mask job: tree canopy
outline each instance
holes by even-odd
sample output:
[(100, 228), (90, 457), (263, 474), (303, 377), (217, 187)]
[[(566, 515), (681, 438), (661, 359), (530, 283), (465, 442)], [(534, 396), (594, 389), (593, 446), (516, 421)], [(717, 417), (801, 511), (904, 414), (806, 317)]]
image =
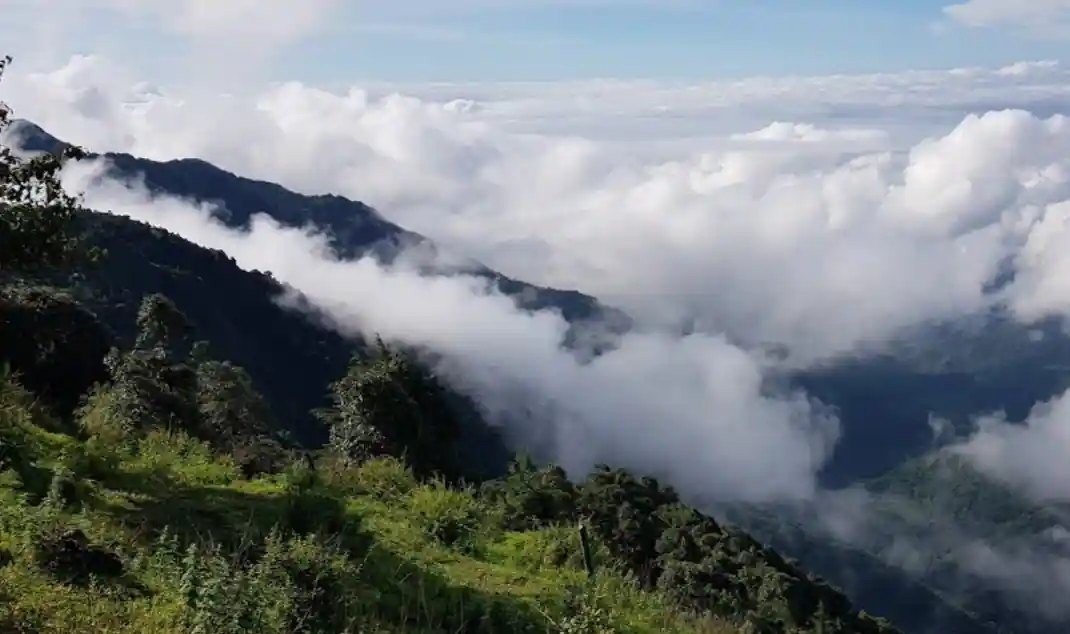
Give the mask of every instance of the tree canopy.
[[(60, 155), (45, 154), (31, 158), (20, 157), (11, 147), (0, 145), (0, 272), (43, 267), (54, 267), (68, 265), (75, 256), (90, 255), (83, 252), (70, 230), (71, 221), (77, 211), (83, 208), (79, 198), (64, 191), (60, 177), (61, 171), (66, 161), (86, 157), (83, 149), (70, 145)], [(10, 131), (13, 116), (12, 109), (4, 102), (0, 101), (0, 138)], [(13, 59), (9, 57), (0, 58), (0, 80)]]

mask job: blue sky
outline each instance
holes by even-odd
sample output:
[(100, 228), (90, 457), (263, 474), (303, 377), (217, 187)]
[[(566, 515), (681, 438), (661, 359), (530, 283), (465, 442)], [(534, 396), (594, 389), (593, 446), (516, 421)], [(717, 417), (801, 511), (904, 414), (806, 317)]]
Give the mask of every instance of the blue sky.
[[(559, 80), (593, 77), (710, 79), (762, 75), (823, 74), (1002, 64), (1020, 60), (1061, 59), (1070, 54), (1070, 40), (1051, 33), (1042, 36), (1007, 23), (976, 28), (949, 20), (943, 9), (949, 0), (539, 0), (397, 0), (388, 3), (365, 0), (317, 0), (334, 8), (315, 26), (276, 48), (276, 63), (270, 67), (273, 78), (295, 78), (320, 83), (368, 80), (415, 81)], [(169, 75), (192, 46), (205, 47), (167, 29), (168, 13), (184, 2), (191, 7), (207, 0), (173, 0), (151, 18), (97, 9), (67, 20), (65, 36), (41, 35), (40, 23), (33, 32), (38, 41), (45, 37), (53, 56), (79, 52), (104, 52), (138, 64), (149, 77), (160, 78)], [(1058, 15), (1040, 15), (1036, 7), (1061, 5), (1057, 0), (971, 0), (990, 16), (1014, 19), (1014, 12), (1052, 23)], [(244, 2), (260, 12), (272, 1), (216, 0), (219, 4)], [(7, 0), (17, 7), (43, 6), (42, 0)], [(85, 7), (123, 0), (85, 0)], [(26, 7), (26, 21), (35, 12)], [(281, 6), (290, 0), (274, 0)]]

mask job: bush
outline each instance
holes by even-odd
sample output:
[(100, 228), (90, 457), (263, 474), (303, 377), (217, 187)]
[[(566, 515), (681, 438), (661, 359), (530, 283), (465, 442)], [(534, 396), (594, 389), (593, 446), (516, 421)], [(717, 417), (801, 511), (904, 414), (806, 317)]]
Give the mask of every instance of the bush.
[(89, 393), (84, 403), (77, 411), (77, 416), (82, 432), (90, 438), (96, 439), (112, 447), (120, 447), (130, 440), (134, 432), (134, 423), (125, 416), (119, 404), (119, 396), (116, 391), (104, 386), (98, 386)]
[(194, 485), (224, 485), (240, 479), (240, 471), (231, 457), (216, 455), (208, 444), (193, 438), (184, 432), (153, 429), (137, 442), (135, 455), (131, 457), (129, 467), (144, 474), (156, 474), (162, 477), (177, 477)]
[(143, 559), (138, 573), (155, 577), (179, 605), (173, 617), (176, 632), (223, 634), (254, 632), (261, 634), (310, 634), (314, 632), (343, 632), (360, 618), (360, 598), (361, 570), (338, 539), (322, 535), (299, 536), (276, 528), (261, 538), (250, 539), (241, 552), (232, 552), (212, 543), (191, 543), (183, 548), (177, 536), (166, 532), (158, 537), (149, 555)]
[(282, 479), (288, 492), (297, 493), (305, 491), (311, 488), (317, 484), (318, 474), (314, 464), (308, 456), (303, 456), (296, 458), (289, 463), (283, 471), (282, 475)]
[(582, 550), (576, 526), (559, 526), (533, 531), (507, 533), (491, 547), (490, 555), (501, 563), (531, 572), (555, 568), (566, 568), (578, 571), (584, 571)]
[(517, 460), (505, 477), (485, 483), (482, 488), (483, 497), (501, 509), (504, 527), (509, 530), (527, 530), (576, 520), (577, 488), (569, 481), (565, 472), (560, 467), (550, 466), (537, 469), (529, 460)]
[(64, 293), (53, 288), (10, 285), (0, 288), (0, 364), (7, 363), (23, 377), (23, 384), (42, 397), (60, 413), (65, 416), (75, 409), (84, 393), (93, 385), (107, 379), (103, 359), (111, 345), (111, 338), (107, 330), (93, 314)]
[(441, 481), (435, 481), (430, 484), (419, 487), (410, 492), (407, 503), (420, 523), (423, 533), (447, 546), (465, 550), (475, 549), (478, 535), (482, 527), (480, 519), (481, 510), (477, 501), (471, 491), (450, 489)]
[(251, 479), (263, 475), (271, 475), (279, 473), (286, 466), (286, 450), (280, 443), (269, 438), (252, 438), (235, 443), (230, 454), (244, 478)]
[(382, 457), (369, 460), (351, 472), (354, 480), (362, 491), (369, 493), (382, 500), (397, 500), (413, 492), (419, 485), (413, 471), (400, 460), (392, 457)]
[(290, 613), (287, 631), (296, 634), (332, 631), (341, 631), (346, 625), (348, 603), (354, 600), (352, 593), (346, 592), (345, 583), (355, 581), (360, 571), (350, 563), (349, 557), (337, 541), (319, 536), (307, 536), (289, 541), (283, 561), (293, 589), (294, 606)]
[(265, 543), (263, 555), (257, 563), (248, 567), (241, 566), (236, 559), (227, 557), (217, 548), (190, 544), (180, 562), (181, 575), (178, 584), (185, 606), (184, 623), (189, 631), (225, 634), (253, 631), (262, 632), (283, 632), (294, 604), (294, 592), (281, 561), (284, 545), (275, 537)]
[(558, 629), (558, 634), (618, 634), (618, 630), (614, 624), (609, 611), (604, 605), (600, 596), (595, 593), (593, 587), (572, 588), (566, 599), (565, 616), (557, 623)]

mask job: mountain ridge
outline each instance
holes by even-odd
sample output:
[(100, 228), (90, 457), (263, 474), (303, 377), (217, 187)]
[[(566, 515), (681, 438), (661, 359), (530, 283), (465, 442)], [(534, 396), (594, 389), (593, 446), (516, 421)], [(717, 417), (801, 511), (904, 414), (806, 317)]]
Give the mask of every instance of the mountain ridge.
[[(305, 195), (295, 192), (279, 184), (240, 176), (198, 158), (181, 158), (164, 161), (148, 160), (124, 153), (89, 153), (87, 158), (103, 158), (109, 162), (108, 176), (142, 183), (151, 192), (217, 205), (216, 217), (230, 228), (247, 229), (254, 214), (266, 214), (284, 227), (301, 229), (312, 225), (329, 236), (329, 243), (339, 256), (349, 260), (369, 254), (389, 264), (406, 249), (417, 245), (437, 251), (438, 247), (430, 239), (392, 223), (368, 204), (334, 194)], [(541, 287), (503, 275), (471, 259), (465, 272), (488, 280), (502, 293), (512, 298), (521, 309), (532, 311), (551, 309), (559, 311), (569, 324), (596, 322), (617, 335), (630, 328), (633, 321), (624, 313), (576, 290)], [(24, 151), (54, 153), (69, 145), (30, 121), (14, 120), (10, 132)]]

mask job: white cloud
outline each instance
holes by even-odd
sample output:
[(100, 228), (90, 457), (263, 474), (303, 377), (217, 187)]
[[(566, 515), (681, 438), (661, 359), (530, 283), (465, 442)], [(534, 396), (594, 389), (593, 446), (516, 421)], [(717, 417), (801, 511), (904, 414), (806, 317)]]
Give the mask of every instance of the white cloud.
[[(327, 251), (321, 236), (279, 226), (265, 217), (258, 217), (247, 235), (227, 229), (210, 217), (208, 210), (170, 197), (151, 199), (142, 188), (100, 178), (96, 164), (69, 168), (67, 185), (86, 192), (86, 204), (167, 228), (197, 243), (226, 251), (244, 268), (270, 271), (326, 310), (342, 331), (379, 333), (385, 338), (426, 346), (447, 356), (446, 371), (475, 395), (515, 435), (552, 456), (571, 471), (581, 474), (599, 462), (609, 462), (664, 476), (685, 491), (715, 499), (763, 500), (806, 497), (813, 492), (813, 475), (828, 454), (838, 432), (836, 420), (816, 409), (801, 395), (769, 396), (763, 391), (760, 361), (716, 336), (668, 337), (652, 333), (626, 336), (619, 349), (583, 366), (561, 347), (566, 325), (556, 313), (520, 313), (508, 298), (489, 292), (481, 281), (464, 277), (424, 277), (403, 268), (384, 269), (370, 260), (340, 262)], [(527, 418), (515, 419), (518, 409), (527, 409)]]
[[(873, 342), (925, 319), (950, 317), (982, 308), (992, 300), (981, 293), (1003, 259), (1017, 256), (1023, 279), (1007, 296), (1026, 317), (1062, 309), (1058, 268), (1035, 253), (1062, 237), (1054, 219), (1065, 196), (1069, 134), (1063, 117), (1043, 118), (1016, 109), (962, 116), (1014, 91), (1028, 107), (1049, 107), (1067, 92), (1063, 68), (1050, 64), (883, 76), (764, 80), (690, 86), (608, 83), (556, 85), (426, 86), (404, 97), (383, 86), (334, 93), (290, 82), (254, 94), (156, 93), (122, 79), (100, 58), (79, 58), (61, 72), (20, 78), (12, 105), (59, 135), (95, 148), (127, 151), (155, 158), (196, 155), (248, 176), (277, 181), (302, 191), (340, 193), (369, 202), (402, 224), (520, 278), (595, 294), (629, 310), (652, 325), (694, 320), (707, 332), (724, 332), (737, 342), (783, 341), (810, 358)], [(918, 128), (887, 125), (889, 112), (938, 115), (906, 120)], [(787, 110), (813, 118), (811, 123), (777, 115), (761, 124), (755, 118)]]
[(964, 2), (945, 6), (943, 10), (946, 15), (955, 21), (969, 27), (1008, 26), (1015, 27), (1025, 27), (1036, 32), (1053, 34), (1058, 32), (1064, 34), (1070, 18), (1070, 3), (1066, 0), (968, 0)]
[[(369, 328), (445, 351), (489, 407), (504, 394), (529, 400), (554, 431), (556, 454), (574, 466), (605, 458), (670, 476), (684, 488), (752, 498), (804, 495), (828, 450), (836, 428), (798, 396), (762, 396), (763, 363), (746, 350), (769, 339), (789, 343), (804, 363), (870, 344), (928, 319), (953, 318), (1004, 300), (1025, 321), (1070, 310), (1066, 211), (1070, 193), (1070, 124), (1055, 112), (1068, 102), (1067, 72), (1056, 63), (1023, 63), (1004, 68), (868, 76), (762, 79), (695, 85), (610, 82), (551, 84), (376, 86), (332, 92), (292, 82), (229, 95), (140, 85), (100, 58), (82, 57), (54, 73), (12, 76), (4, 85), (17, 112), (74, 142), (161, 159), (195, 155), (244, 175), (275, 181), (304, 192), (344, 194), (368, 202), (396, 221), (520, 278), (594, 294), (628, 309), (648, 326), (619, 351), (585, 368), (556, 351), (562, 325), (554, 316), (516, 314), (502, 298), (486, 297), (467, 280), (428, 280), (362, 263), (343, 264), (315, 255), (309, 238), (262, 223), (244, 240), (178, 211), (175, 201), (146, 202), (120, 187), (91, 192), (90, 202), (173, 228), (196, 241), (228, 249), (243, 265), (271, 270), (332, 309), (341, 326)], [(982, 291), (1005, 260), (1018, 264), (1018, 279), (997, 298)], [(657, 333), (688, 320), (699, 333), (684, 340)]]
[(827, 130), (808, 123), (799, 123), (776, 121), (761, 129), (751, 132), (732, 135), (732, 139), (780, 142), (832, 143), (840, 141), (844, 142), (879, 143), (885, 142), (887, 138), (887, 133), (881, 130), (848, 128), (840, 130)]
[(954, 450), (968, 457), (982, 470), (1029, 493), (1033, 498), (1046, 502), (1070, 502), (1070, 466), (1066, 459), (1070, 452), (1070, 392), (1066, 392), (1046, 402), (1037, 404), (1023, 424), (1010, 424), (1000, 415), (986, 415), (977, 419), (977, 430), (969, 439), (955, 446)]

